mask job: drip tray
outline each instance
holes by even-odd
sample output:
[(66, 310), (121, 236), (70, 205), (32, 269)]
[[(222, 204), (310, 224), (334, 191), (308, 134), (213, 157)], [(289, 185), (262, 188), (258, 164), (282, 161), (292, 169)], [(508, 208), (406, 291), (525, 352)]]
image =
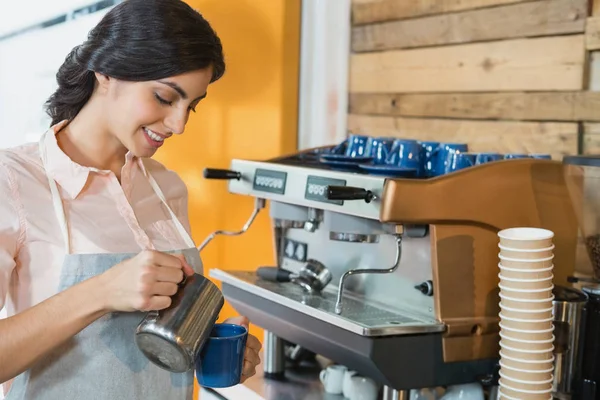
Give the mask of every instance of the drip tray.
[(362, 336), (386, 336), (422, 333), (441, 332), (445, 330), (445, 325), (432, 319), (420, 318), (410, 315), (387, 310), (375, 304), (347, 295), (343, 299), (343, 307), (341, 315), (334, 313), (337, 294), (327, 290), (317, 295), (311, 295), (306, 293), (298, 286), (292, 283), (279, 283), (266, 281), (258, 277), (254, 272), (242, 271), (224, 271), (213, 268), (210, 272), (211, 277), (238, 288), (329, 323)]

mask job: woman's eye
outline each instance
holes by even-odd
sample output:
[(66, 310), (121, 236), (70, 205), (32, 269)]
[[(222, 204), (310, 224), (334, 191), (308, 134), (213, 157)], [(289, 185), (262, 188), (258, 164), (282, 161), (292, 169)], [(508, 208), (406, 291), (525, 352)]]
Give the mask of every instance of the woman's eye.
[(195, 113), (196, 111), (196, 110), (195, 106), (191, 106), (189, 107), (190, 111), (191, 111)]
[(158, 102), (164, 105), (172, 105), (172, 101), (170, 101), (166, 100), (161, 97), (156, 93), (154, 93), (155, 98), (159, 101)]

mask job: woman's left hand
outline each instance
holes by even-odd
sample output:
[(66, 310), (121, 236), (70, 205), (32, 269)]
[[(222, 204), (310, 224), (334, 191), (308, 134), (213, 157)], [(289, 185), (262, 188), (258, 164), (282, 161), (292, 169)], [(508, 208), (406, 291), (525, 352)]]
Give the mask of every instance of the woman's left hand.
[[(256, 374), (256, 366), (261, 362), (259, 354), (262, 346), (258, 338), (248, 332), (248, 335), (244, 354), (244, 358), (241, 381), (242, 384), (247, 379)], [(249, 321), (247, 317), (241, 316), (229, 318), (223, 322), (233, 324), (244, 326), (249, 331)]]

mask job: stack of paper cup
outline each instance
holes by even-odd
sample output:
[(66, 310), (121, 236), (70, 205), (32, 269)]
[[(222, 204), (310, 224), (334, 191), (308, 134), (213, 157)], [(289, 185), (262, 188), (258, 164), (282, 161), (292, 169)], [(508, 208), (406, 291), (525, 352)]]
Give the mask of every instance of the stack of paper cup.
[(553, 232), (544, 229), (532, 228), (511, 228), (499, 232), (500, 248), (500, 327), (500, 367), (499, 394), (501, 399), (511, 400), (516, 399), (547, 400), (552, 398), (551, 394), (553, 378), (554, 345), (552, 305), (553, 273)]

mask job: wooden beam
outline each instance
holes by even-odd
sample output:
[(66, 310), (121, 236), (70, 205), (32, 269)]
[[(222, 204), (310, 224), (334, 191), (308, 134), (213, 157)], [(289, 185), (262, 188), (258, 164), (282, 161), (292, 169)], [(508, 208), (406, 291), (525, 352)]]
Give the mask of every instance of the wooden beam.
[(467, 119), (486, 119), (548, 121), (600, 121), (600, 92), (545, 92), (473, 93), (431, 94), (350, 94), (350, 113), (357, 114), (388, 115), (410, 117), (429, 117)]
[(529, 39), (521, 39), (431, 48), (354, 54), (350, 59), (350, 93), (455, 92), (573, 90), (582, 90), (585, 56), (584, 35), (563, 36)]
[(583, 150), (583, 154), (593, 154), (600, 155), (600, 123), (584, 123)]
[(586, 50), (596, 50), (600, 49), (600, 17), (591, 17), (587, 19), (586, 28)]
[(552, 35), (584, 32), (587, 14), (587, 0), (542, 0), (529, 3), (515, 4), (492, 8), (414, 19), (359, 26), (352, 28), (352, 51), (359, 52), (420, 47), (494, 40), (501, 39)]
[(555, 159), (561, 159), (564, 154), (577, 154), (577, 136), (578, 128), (577, 123), (494, 121), (453, 120), (436, 119), (402, 118), (349, 114), (348, 127), (352, 132), (378, 136), (388, 136), (449, 142), (461, 142), (469, 144), (470, 151), (478, 152), (495, 151), (503, 153), (543, 153), (552, 154)]
[(506, 4), (518, 3), (530, 0), (383, 0), (377, 1), (353, 0), (352, 12), (353, 24), (363, 24), (409, 18), (420, 16), (437, 14), (481, 8)]

